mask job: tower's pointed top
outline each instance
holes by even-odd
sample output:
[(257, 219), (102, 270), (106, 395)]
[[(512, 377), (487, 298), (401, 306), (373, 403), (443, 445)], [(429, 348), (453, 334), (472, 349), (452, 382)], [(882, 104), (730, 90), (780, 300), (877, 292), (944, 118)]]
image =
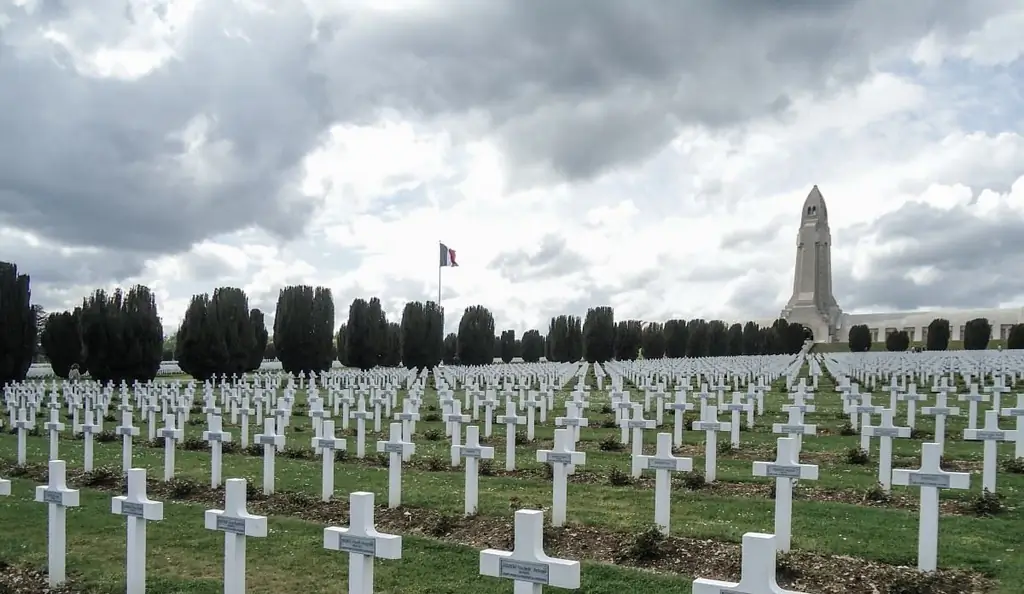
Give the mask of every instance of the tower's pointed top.
[(804, 220), (811, 219), (823, 219), (827, 220), (827, 208), (823, 197), (817, 185), (814, 185), (805, 200), (802, 211), (802, 217)]

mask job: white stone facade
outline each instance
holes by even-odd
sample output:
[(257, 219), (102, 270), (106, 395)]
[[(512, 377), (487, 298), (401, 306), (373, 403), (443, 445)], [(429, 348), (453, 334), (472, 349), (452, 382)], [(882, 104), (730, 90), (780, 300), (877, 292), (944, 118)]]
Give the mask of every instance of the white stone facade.
[(818, 188), (814, 186), (804, 202), (801, 213), (801, 223), (797, 238), (793, 293), (780, 315), (783, 319), (806, 326), (812, 331), (816, 342), (846, 342), (851, 326), (865, 324), (871, 331), (873, 341), (883, 341), (889, 332), (906, 330), (912, 341), (925, 342), (928, 324), (935, 318), (944, 318), (950, 321), (951, 340), (962, 340), (964, 326), (970, 319), (987, 318), (992, 327), (992, 339), (1005, 339), (1012, 325), (1024, 322), (1024, 308), (964, 310), (944, 310), (851, 314), (842, 312), (832, 292), (831, 253), (831, 237), (826, 204)]

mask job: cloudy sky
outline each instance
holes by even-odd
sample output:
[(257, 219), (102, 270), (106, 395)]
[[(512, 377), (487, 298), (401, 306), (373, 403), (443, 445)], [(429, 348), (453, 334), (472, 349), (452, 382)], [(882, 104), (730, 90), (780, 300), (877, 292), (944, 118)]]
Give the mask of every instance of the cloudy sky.
[(352, 298), (378, 296), (395, 316), (407, 300), (437, 299), (437, 241), (457, 249), (460, 268), (444, 270), (444, 301), (451, 329), (466, 305), (483, 304), (494, 310), (498, 328), (545, 328), (548, 316), (612, 304), (619, 318), (760, 318), (776, 315), (790, 294), (799, 208), (814, 183), (826, 197), (833, 232), (836, 297), (846, 312), (1020, 304), (1024, 285), (1024, 7), (1018, 0), (362, 0), (0, 0), (0, 256), (31, 274), (34, 299), (51, 311), (73, 306), (94, 288), (145, 283), (156, 292), (166, 327), (175, 328), (192, 294), (241, 285), (256, 306), (272, 314), (279, 288), (291, 283), (331, 286), (341, 324)]

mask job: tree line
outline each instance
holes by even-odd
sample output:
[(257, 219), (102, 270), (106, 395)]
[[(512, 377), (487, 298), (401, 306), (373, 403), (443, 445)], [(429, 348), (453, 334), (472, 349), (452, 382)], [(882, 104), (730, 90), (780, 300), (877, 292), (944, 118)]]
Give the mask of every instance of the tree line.
[(166, 341), (153, 293), (143, 285), (110, 293), (98, 289), (73, 310), (42, 316), (39, 307), (31, 303), (30, 279), (13, 264), (0, 262), (0, 382), (22, 381), (39, 350), (59, 377), (67, 377), (73, 366), (102, 382), (144, 382), (155, 378), (162, 360), (175, 359), (182, 370), (200, 381), (215, 377), (233, 377), (258, 369), (265, 358), (277, 358), (288, 373), (306, 374), (329, 369), (335, 360), (359, 369), (393, 366), (427, 368), (445, 364), (483, 365), (500, 360), (603, 361), (621, 359), (789, 353), (798, 351), (807, 335), (802, 327), (779, 320), (765, 329), (753, 323), (728, 325), (718, 320), (671, 320), (667, 322), (615, 321), (612, 307), (592, 307), (584, 318), (568, 315), (553, 316), (544, 335), (534, 328), (519, 337), (510, 328), (497, 332), (492, 311), (479, 304), (466, 309), (455, 332), (444, 335), (444, 310), (433, 301), (406, 303), (399, 321), (389, 320), (379, 298), (356, 299), (350, 304), (346, 321), (334, 333), (335, 309), (330, 288), (292, 285), (281, 289), (277, 300), (272, 338), (260, 309), (250, 308), (245, 291), (235, 287), (219, 287), (211, 293), (194, 295), (175, 334)]
[[(987, 318), (980, 317), (969, 320), (964, 327), (962, 341), (964, 350), (986, 350), (989, 346), (993, 327)], [(951, 336), (951, 325), (949, 320), (942, 318), (935, 318), (928, 324), (924, 347), (928, 351), (944, 351), (948, 349)], [(851, 352), (865, 352), (871, 350), (874, 342), (870, 328), (864, 324), (851, 326), (848, 336), (848, 343)], [(886, 334), (884, 338), (885, 349), (889, 351), (907, 351), (912, 343), (909, 333), (905, 330), (895, 330)], [(1024, 349), (1024, 324), (1014, 324), (1010, 329), (1006, 342), (1007, 349)]]
[[(209, 294), (194, 295), (176, 333), (165, 343), (162, 325), (151, 289), (141, 285), (109, 293), (98, 289), (73, 310), (45, 315), (31, 302), (30, 279), (13, 264), (0, 262), (0, 383), (22, 380), (40, 350), (59, 377), (66, 377), (73, 365), (98, 380), (118, 383), (153, 380), (163, 360), (174, 357), (183, 371), (200, 380), (224, 376), (236, 376), (259, 368), (264, 359), (277, 359), (288, 373), (305, 374), (329, 369), (335, 361), (360, 369), (403, 365), (412, 368), (429, 368), (444, 364), (483, 365), (495, 360), (535, 362), (544, 359), (557, 362), (622, 360), (797, 353), (811, 334), (805, 327), (780, 319), (767, 326), (700, 319), (645, 322), (636, 319), (616, 320), (613, 308), (606, 306), (590, 308), (585, 316), (561, 315), (551, 318), (545, 335), (535, 328), (518, 337), (514, 329), (497, 330), (492, 312), (481, 304), (466, 308), (455, 332), (444, 334), (444, 310), (434, 301), (406, 303), (399, 320), (389, 320), (379, 297), (352, 300), (345, 322), (334, 332), (336, 314), (331, 289), (304, 285), (284, 287), (279, 293), (271, 337), (262, 311), (250, 307), (243, 289), (222, 286)], [(964, 349), (987, 348), (992, 327), (985, 318), (968, 321), (964, 335)], [(927, 349), (944, 350), (949, 346), (950, 321), (937, 318), (928, 326)], [(870, 350), (872, 341), (870, 330), (864, 324), (850, 329), (849, 342), (852, 351)], [(904, 331), (888, 334), (885, 346), (890, 350), (906, 350), (912, 341)], [(1013, 326), (1006, 347), (1024, 349), (1024, 325)]]

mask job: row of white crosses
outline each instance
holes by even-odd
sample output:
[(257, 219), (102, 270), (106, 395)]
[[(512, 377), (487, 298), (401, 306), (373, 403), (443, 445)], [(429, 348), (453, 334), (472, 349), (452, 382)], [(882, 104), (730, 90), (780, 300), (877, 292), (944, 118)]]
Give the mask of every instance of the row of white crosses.
[[(513, 580), (515, 592), (540, 592), (543, 585), (566, 589), (578, 589), (580, 585), (580, 562), (549, 557), (543, 550), (543, 516), (541, 511), (519, 510), (515, 517), (515, 543), (512, 551), (486, 549), (480, 553), (480, 574)], [(374, 493), (356, 492), (350, 494), (350, 525), (346, 527), (325, 527), (323, 548), (349, 553), (348, 590), (349, 594), (372, 594), (374, 581), (374, 559), (402, 559), (402, 536), (383, 533), (374, 528)], [(267, 518), (247, 511), (245, 479), (228, 479), (225, 485), (225, 507), (205, 511), (205, 529), (224, 532), (224, 594), (243, 594), (246, 590), (246, 538), (265, 538), (268, 534)], [(146, 523), (163, 520), (163, 504), (148, 498), (146, 491), (146, 470), (130, 469), (127, 475), (127, 495), (112, 497), (111, 513), (127, 517), (126, 562), (126, 593), (143, 594), (146, 589)], [(80, 506), (79, 491), (67, 487), (65, 461), (50, 461), (48, 484), (36, 488), (36, 501), (48, 504), (47, 573), (49, 587), (56, 588), (67, 582), (66, 567), (67, 543), (66, 509)], [(10, 495), (10, 482), (0, 480), (0, 495)]]
[[(543, 547), (543, 513), (535, 510), (518, 510), (515, 515), (513, 547), (511, 551), (488, 549), (479, 552), (479, 575), (511, 580), (516, 594), (541, 594), (544, 586), (566, 589), (579, 589), (581, 582), (580, 562), (547, 556)], [(402, 537), (376, 530), (374, 519), (374, 493), (356, 492), (350, 495), (350, 522), (348, 527), (328, 527), (324, 529), (323, 548), (349, 554), (348, 594), (373, 594), (375, 559), (396, 560), (402, 558)], [(245, 479), (230, 479), (225, 483), (225, 508), (205, 511), (205, 529), (224, 532), (224, 594), (243, 594), (246, 590), (246, 539), (268, 536), (267, 518), (247, 511)], [(111, 513), (127, 517), (126, 593), (143, 594), (146, 588), (146, 523), (163, 520), (163, 503), (148, 499), (145, 469), (131, 469), (128, 474), (128, 494), (112, 498)], [(66, 582), (66, 508), (79, 506), (79, 492), (66, 487), (64, 461), (51, 461), (48, 485), (37, 487), (36, 500), (49, 505), (48, 552), (48, 583), (55, 588)], [(700, 579), (693, 583), (694, 592), (759, 592), (786, 594), (778, 586), (775, 576), (776, 537), (764, 534), (746, 534), (743, 539), (741, 579), (739, 583)], [(665, 433), (664, 443), (668, 444), (671, 436)]]

